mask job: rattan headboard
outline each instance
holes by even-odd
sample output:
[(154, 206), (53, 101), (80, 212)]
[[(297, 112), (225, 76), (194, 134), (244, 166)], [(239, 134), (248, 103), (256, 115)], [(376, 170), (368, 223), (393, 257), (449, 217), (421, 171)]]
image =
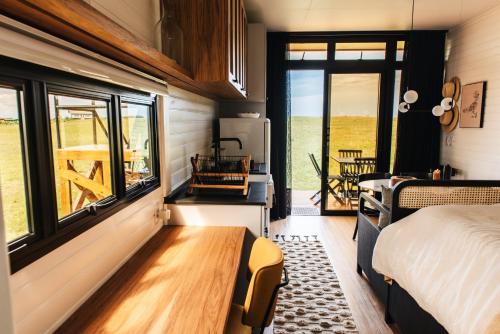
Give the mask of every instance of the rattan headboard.
[(419, 180), (404, 181), (395, 187), (393, 193), (393, 201), (391, 210), (392, 222), (396, 221), (424, 207), (436, 205), (482, 205), (500, 203), (500, 181), (463, 181), (441, 181)]

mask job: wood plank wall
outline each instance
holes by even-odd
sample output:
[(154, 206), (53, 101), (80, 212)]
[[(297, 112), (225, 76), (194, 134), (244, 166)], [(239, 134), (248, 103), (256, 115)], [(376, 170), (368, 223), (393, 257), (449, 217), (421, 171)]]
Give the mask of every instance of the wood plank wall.
[(156, 23), (160, 20), (159, 4), (159, 0), (143, 0), (139, 1), (135, 0), (83, 0), (117, 23), (145, 41), (151, 46), (161, 50), (160, 35), (160, 25)]
[(188, 179), (191, 175), (191, 167), (190, 158), (197, 153), (202, 154), (209, 154), (213, 133), (212, 128), (213, 122), (217, 115), (217, 103), (212, 100), (198, 96), (170, 86), (167, 101), (167, 114), (165, 118), (166, 123), (167, 145), (166, 159), (168, 162), (168, 167), (169, 183), (166, 187), (167, 193), (176, 188)]
[(442, 163), (447, 163), (459, 169), (464, 173), (458, 177), (469, 179), (500, 179), (500, 68), (498, 64), (500, 64), (500, 5), (485, 12), (450, 30), (448, 40), (449, 57), (446, 68), (446, 75), (447, 79), (457, 76), (461, 79), (462, 85), (479, 81), (487, 80), (487, 86), (484, 123), (484, 129), (463, 129), (457, 128), (452, 134), (453, 138), (451, 147), (446, 144), (446, 133), (442, 137)]

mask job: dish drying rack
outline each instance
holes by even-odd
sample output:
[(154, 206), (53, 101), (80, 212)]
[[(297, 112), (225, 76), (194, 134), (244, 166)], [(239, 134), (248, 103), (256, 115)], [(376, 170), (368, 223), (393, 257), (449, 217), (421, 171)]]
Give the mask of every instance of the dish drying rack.
[(193, 171), (190, 183), (188, 187), (188, 193), (191, 194), (196, 190), (199, 192), (204, 192), (217, 191), (221, 194), (231, 194), (235, 193), (239, 195), (248, 196), (248, 184), (251, 156), (206, 156), (197, 154), (195, 157), (191, 157)]

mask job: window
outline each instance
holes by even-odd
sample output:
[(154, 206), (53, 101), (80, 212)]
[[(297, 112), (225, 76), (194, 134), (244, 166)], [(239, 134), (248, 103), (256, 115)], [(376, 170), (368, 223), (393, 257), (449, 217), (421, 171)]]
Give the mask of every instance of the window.
[(355, 42), (351, 43), (335, 43), (335, 60), (384, 60), (386, 51), (386, 42)]
[(111, 164), (108, 119), (109, 108), (107, 101), (56, 94), (49, 94), (49, 101), (52, 149), (53, 154), (57, 204), (58, 208), (58, 218), (60, 219), (82, 209), (86, 206), (108, 197), (113, 193), (112, 185)]
[(327, 55), (328, 43), (289, 43), (287, 45), (286, 60), (327, 60)]
[(404, 59), (405, 45), (405, 41), (398, 41), (397, 44), (396, 57), (396, 61), (403, 61)]
[(391, 145), (390, 166), (390, 172), (392, 173), (394, 166), (395, 158), (397, 143), (398, 117), (398, 106), (400, 102), (401, 96), (401, 86), (402, 82), (401, 78), (402, 72), (401, 70), (396, 70), (395, 73), (394, 96), (393, 102), (392, 123)]
[(137, 91), (0, 56), (0, 154), (2, 161), (0, 172), (0, 183), (4, 218), (12, 272), (17, 271), (124, 208), (135, 200), (159, 187), (159, 163), (156, 108), (156, 95)]
[(25, 170), (24, 165), (23, 120), (22, 113), (23, 115), (23, 92), (16, 88), (0, 86), (0, 155), (2, 158), (2, 165), (0, 169), (0, 187), (4, 220), (6, 224), (6, 233), (7, 243), (25, 236), (31, 232), (28, 216), (26, 193), (26, 182), (23, 170)]
[(151, 110), (150, 106), (127, 102), (121, 103), (121, 111), (123, 137), (125, 176), (125, 182), (127, 186), (132, 186), (153, 175), (151, 160), (151, 144), (150, 135), (151, 131), (150, 116)]

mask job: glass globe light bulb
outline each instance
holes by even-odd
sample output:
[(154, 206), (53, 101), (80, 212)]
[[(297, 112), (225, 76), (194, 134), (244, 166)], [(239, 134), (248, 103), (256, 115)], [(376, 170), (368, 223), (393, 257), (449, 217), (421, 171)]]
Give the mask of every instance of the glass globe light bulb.
[(414, 90), (408, 90), (404, 95), (403, 97), (405, 102), (412, 104), (416, 102), (418, 99), (418, 93)]
[(439, 117), (444, 114), (445, 110), (444, 109), (441, 105), (438, 105), (434, 106), (432, 110), (432, 114), (437, 117)]
[(401, 102), (398, 107), (399, 112), (404, 113), (408, 112), (410, 108), (410, 107), (409, 103), (405, 102)]

